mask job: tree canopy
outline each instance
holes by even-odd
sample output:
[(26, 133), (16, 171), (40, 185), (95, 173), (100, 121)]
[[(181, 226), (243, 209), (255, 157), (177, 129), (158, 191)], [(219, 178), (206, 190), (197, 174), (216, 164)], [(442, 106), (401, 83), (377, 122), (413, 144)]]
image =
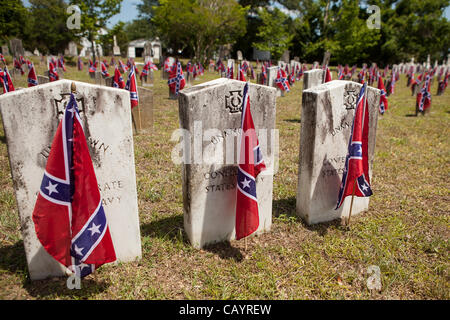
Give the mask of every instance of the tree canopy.
[[(349, 63), (376, 62), (382, 64), (391, 64), (413, 58), (423, 62), (429, 53), (432, 59), (441, 61), (447, 58), (450, 45), (450, 22), (445, 16), (445, 10), (450, 6), (450, 0), (239, 0), (135, 0), (139, 14), (131, 22), (120, 22), (108, 30), (108, 35), (99, 37), (99, 29), (106, 29), (106, 22), (120, 11), (121, 0), (30, 0), (25, 8), (21, 0), (0, 0), (0, 42), (5, 43), (13, 37), (23, 38), (25, 49), (32, 50), (37, 47), (42, 52), (56, 53), (62, 51), (69, 41), (85, 36), (90, 42), (99, 39), (107, 50), (111, 45), (112, 35), (116, 35), (122, 47), (126, 46), (126, 42), (140, 38), (149, 39), (159, 37), (163, 43), (163, 48), (172, 49), (172, 53), (203, 61), (212, 55), (222, 45), (233, 45), (233, 53), (240, 49), (247, 58), (252, 57), (253, 48), (270, 51), (273, 59), (277, 59), (286, 50), (306, 61), (321, 61), (325, 50), (331, 51), (331, 63)], [(77, 4), (81, 10), (81, 30), (72, 33), (65, 25), (68, 15), (66, 11), (68, 4)], [(380, 28), (369, 28), (367, 22), (373, 13), (367, 11), (368, 5), (376, 5), (379, 9)]]

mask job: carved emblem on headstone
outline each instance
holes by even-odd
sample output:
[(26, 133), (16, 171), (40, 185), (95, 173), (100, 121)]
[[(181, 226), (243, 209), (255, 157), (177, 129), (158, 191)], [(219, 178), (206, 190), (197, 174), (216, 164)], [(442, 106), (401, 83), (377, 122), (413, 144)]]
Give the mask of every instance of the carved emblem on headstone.
[[(70, 94), (68, 93), (63, 93), (59, 95), (61, 95), (61, 99), (60, 100), (56, 99), (53, 100), (55, 101), (56, 113), (59, 120), (63, 117), (65, 109), (70, 99)], [(78, 104), (79, 113), (81, 113), (85, 111), (84, 102), (84, 98), (82, 97), (80, 98), (75, 98)]]
[(242, 110), (242, 100), (243, 96), (241, 90), (233, 90), (228, 92), (231, 94), (229, 96), (225, 95), (225, 107), (229, 109), (230, 113), (234, 113), (241, 112)]
[(347, 110), (355, 109), (358, 97), (359, 92), (358, 94), (357, 90), (353, 89), (354, 90), (346, 90), (344, 93), (344, 105)]

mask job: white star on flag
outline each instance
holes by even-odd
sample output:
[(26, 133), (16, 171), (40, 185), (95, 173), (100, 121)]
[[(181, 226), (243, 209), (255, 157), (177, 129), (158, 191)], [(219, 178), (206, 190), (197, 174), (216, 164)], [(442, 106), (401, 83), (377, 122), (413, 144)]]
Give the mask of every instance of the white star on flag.
[(75, 247), (74, 249), (76, 253), (77, 254), (81, 256), (83, 255), (82, 252), (82, 250), (85, 248), (81, 247), (83, 248), (78, 248), (76, 244), (75, 243)]
[(91, 236), (92, 236), (97, 233), (101, 233), (99, 229), (101, 226), (101, 224), (97, 225), (94, 224), (96, 223), (92, 223), (92, 227), (87, 229), (87, 230), (91, 231)]
[(53, 192), (58, 193), (59, 193), (56, 189), (56, 187), (59, 185), (55, 183), (56, 184), (52, 184), (50, 180), (49, 182), (49, 185), (46, 187), (44, 188), (46, 189), (50, 192), (49, 193), (50, 196)]
[(243, 186), (242, 185), (243, 189), (247, 187), (250, 188), (250, 184), (251, 180), (247, 180), (246, 178), (243, 179), (245, 180), (241, 182)]

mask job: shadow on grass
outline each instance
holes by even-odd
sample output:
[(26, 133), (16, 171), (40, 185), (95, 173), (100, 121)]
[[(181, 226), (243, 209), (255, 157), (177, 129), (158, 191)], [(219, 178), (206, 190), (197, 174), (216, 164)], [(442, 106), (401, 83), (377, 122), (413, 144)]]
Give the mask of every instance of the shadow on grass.
[(81, 278), (80, 289), (69, 289), (67, 286), (68, 277), (63, 277), (59, 278), (54, 278), (42, 280), (32, 281), (28, 279), (24, 284), (24, 287), (31, 296), (38, 298), (43, 298), (47, 297), (51, 298), (74, 299), (87, 299), (97, 294), (105, 291), (109, 286), (108, 282), (92, 279)]
[(406, 114), (405, 117), (417, 117), (417, 115), (415, 114)]
[(88, 276), (88, 279), (83, 279), (81, 281), (81, 288), (71, 290), (67, 288), (67, 277), (51, 278), (43, 280), (31, 281), (28, 274), (28, 269), (23, 242), (22, 240), (12, 245), (3, 247), (0, 248), (0, 270), (17, 274), (23, 276), (23, 287), (31, 296), (39, 298), (50, 296), (58, 297), (77, 298), (86, 299), (95, 294), (105, 291), (109, 285), (106, 282), (89, 279), (92, 276)]
[(284, 121), (286, 122), (297, 123), (301, 123), (301, 119), (285, 119)]
[(141, 225), (141, 235), (150, 237), (170, 240), (174, 243), (182, 241), (184, 244), (189, 245), (189, 241), (183, 227), (183, 215), (176, 215), (174, 216), (167, 217), (145, 224)]
[[(164, 218), (142, 225), (141, 226), (141, 235), (146, 236), (168, 240), (174, 243), (182, 241), (184, 245), (191, 246), (183, 227), (183, 215), (177, 215)], [(216, 254), (223, 259), (233, 259), (238, 262), (242, 260), (243, 256), (239, 248), (232, 247), (228, 241), (212, 244), (205, 247), (203, 249), (209, 252)]]
[(203, 249), (214, 254), (218, 255), (220, 258), (228, 260), (231, 259), (235, 260), (237, 262), (241, 262), (243, 258), (243, 256), (239, 248), (233, 247), (230, 242), (226, 241), (222, 242), (205, 246)]
[(14, 244), (0, 248), (0, 269), (6, 271), (13, 273), (19, 274), (28, 273), (28, 271), (25, 253), (24, 245), (22, 239)]
[(1, 135), (0, 138), (0, 142), (4, 144), (8, 143), (7, 142), (6, 137), (5, 135)]
[(278, 221), (288, 222), (293, 223), (299, 223), (308, 230), (316, 232), (319, 236), (325, 236), (328, 232), (328, 228), (346, 230), (347, 228), (341, 225), (340, 218), (332, 221), (309, 225), (301, 218), (297, 215), (296, 210), (296, 197), (290, 197), (285, 199), (275, 200), (273, 202), (273, 217)]

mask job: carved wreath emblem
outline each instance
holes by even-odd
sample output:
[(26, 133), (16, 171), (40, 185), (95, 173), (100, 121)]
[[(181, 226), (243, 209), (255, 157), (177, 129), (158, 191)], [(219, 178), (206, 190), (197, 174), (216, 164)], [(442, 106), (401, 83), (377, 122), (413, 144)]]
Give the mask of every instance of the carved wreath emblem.
[(230, 92), (229, 90), (230, 96), (226, 95), (225, 98), (225, 107), (232, 113), (242, 112), (242, 100), (243, 96), (241, 90), (231, 90)]

